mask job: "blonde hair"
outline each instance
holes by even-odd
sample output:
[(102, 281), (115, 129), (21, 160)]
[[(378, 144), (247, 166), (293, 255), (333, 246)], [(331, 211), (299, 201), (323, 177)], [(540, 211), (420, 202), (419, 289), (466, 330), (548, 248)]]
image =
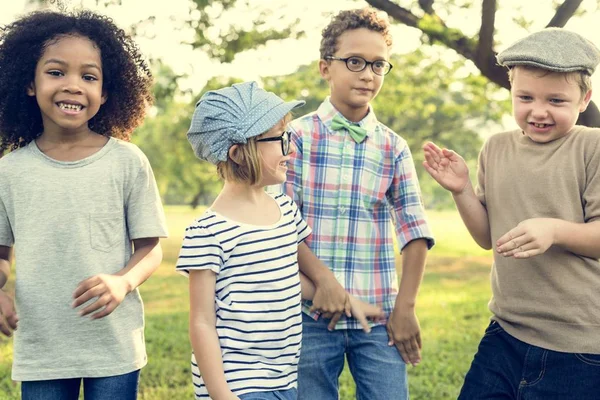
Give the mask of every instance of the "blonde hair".
[[(217, 173), (221, 179), (255, 185), (259, 182), (262, 176), (261, 155), (256, 140), (260, 138), (269, 131), (266, 131), (261, 134), (248, 139), (245, 144), (238, 144), (233, 150), (232, 158), (228, 153), (228, 160), (217, 163)], [(285, 127), (292, 119), (292, 114), (288, 112), (279, 123)]]
[(514, 76), (514, 71), (519, 68), (536, 73), (541, 77), (546, 76), (550, 74), (559, 74), (564, 76), (565, 80), (570, 83), (575, 80), (580, 89), (583, 98), (592, 89), (592, 85), (591, 76), (584, 71), (560, 72), (552, 71), (532, 66), (524, 65), (520, 65), (512, 67), (508, 71), (509, 81), (512, 87)]

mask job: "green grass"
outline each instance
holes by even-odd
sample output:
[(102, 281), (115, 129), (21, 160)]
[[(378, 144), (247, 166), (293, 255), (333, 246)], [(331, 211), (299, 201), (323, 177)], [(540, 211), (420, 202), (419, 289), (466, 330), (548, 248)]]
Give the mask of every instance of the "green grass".
[[(487, 306), (490, 294), (489, 283), (490, 253), (477, 248), (465, 229), (456, 212), (429, 212), (429, 218), (437, 243), (430, 253), (425, 276), (418, 299), (417, 312), (421, 323), (423, 342), (423, 361), (419, 366), (409, 369), (409, 382), (412, 400), (436, 400), (455, 399), (489, 317)], [(184, 229), (201, 210), (193, 211), (185, 207), (167, 207), (167, 214), (171, 237), (163, 241), (164, 261), (156, 273), (140, 288), (145, 302), (146, 322), (146, 338), (149, 361), (141, 376), (140, 398), (146, 400), (166, 400), (193, 399), (193, 392), (189, 370), (190, 347), (187, 332), (188, 301), (187, 279), (174, 272), (174, 266)], [(12, 358), (12, 343), (10, 339), (0, 338), (0, 400), (19, 398), (19, 385), (10, 380), (10, 369)], [(348, 371), (344, 370), (341, 378), (340, 399), (345, 400), (354, 399), (354, 384)], [(14, 287), (10, 280), (8, 290)], [(401, 268), (399, 256), (397, 268)]]

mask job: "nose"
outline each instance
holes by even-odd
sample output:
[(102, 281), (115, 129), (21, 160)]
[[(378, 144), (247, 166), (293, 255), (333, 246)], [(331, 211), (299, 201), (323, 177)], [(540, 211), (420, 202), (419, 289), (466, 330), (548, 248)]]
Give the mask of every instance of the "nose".
[(82, 79), (80, 77), (73, 75), (66, 77), (62, 90), (65, 92), (76, 94), (81, 93), (80, 79)]
[(374, 73), (371, 68), (372, 66), (372, 64), (368, 64), (360, 73), (360, 79), (366, 81), (370, 82), (371, 81), (374, 79)]
[(531, 112), (531, 116), (535, 119), (541, 119), (539, 120), (546, 118), (548, 115), (548, 111), (545, 105), (543, 104), (537, 103), (532, 106)]

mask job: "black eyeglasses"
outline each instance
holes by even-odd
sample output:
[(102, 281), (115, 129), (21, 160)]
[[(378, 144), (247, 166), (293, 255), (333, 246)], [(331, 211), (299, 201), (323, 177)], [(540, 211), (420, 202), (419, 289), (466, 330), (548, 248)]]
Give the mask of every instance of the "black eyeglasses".
[(331, 60), (336, 60), (345, 62), (346, 66), (350, 71), (355, 72), (360, 72), (364, 70), (369, 64), (372, 71), (377, 75), (383, 76), (389, 73), (392, 68), (393, 68), (392, 64), (384, 60), (368, 61), (361, 57), (357, 56), (353, 56), (345, 58), (336, 57), (332, 56), (328, 56), (324, 59)]
[(256, 142), (262, 142), (281, 141), (281, 148), (283, 156), (289, 155), (290, 151), (290, 147), (291, 139), (290, 141), (291, 133), (288, 131), (284, 131), (281, 136), (272, 137), (257, 139)]

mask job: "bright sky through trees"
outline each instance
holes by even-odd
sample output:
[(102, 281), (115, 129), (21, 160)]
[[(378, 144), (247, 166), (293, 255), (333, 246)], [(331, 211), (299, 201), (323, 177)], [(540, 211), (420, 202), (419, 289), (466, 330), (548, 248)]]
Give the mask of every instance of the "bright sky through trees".
[[(184, 87), (199, 93), (207, 80), (216, 75), (233, 76), (248, 80), (273, 75), (292, 73), (302, 64), (308, 64), (317, 58), (321, 30), (327, 22), (331, 13), (341, 10), (360, 6), (363, 2), (347, 0), (305, 0), (300, 2), (287, 0), (250, 0), (250, 8), (242, 7), (227, 13), (218, 21), (225, 25), (229, 23), (250, 24), (253, 18), (248, 17), (266, 4), (274, 10), (273, 15), (282, 24), (297, 17), (304, 21), (306, 36), (298, 40), (286, 40), (270, 43), (261, 49), (249, 51), (238, 55), (232, 64), (223, 65), (183, 43), (192, 39), (193, 31), (184, 22), (190, 15), (190, 0), (149, 1), (145, 0), (122, 0), (122, 5), (106, 7), (96, 5), (97, 0), (62, 0), (74, 7), (83, 6), (110, 15), (120, 26), (128, 27), (151, 16), (155, 17), (154, 21), (143, 24), (139, 27), (140, 36), (136, 39), (144, 53), (150, 57), (160, 57), (178, 73), (187, 73), (191, 78), (180, 82)], [(503, 0), (496, 19), (498, 50), (527, 34), (526, 30), (514, 28), (513, 18), (523, 15), (530, 17), (535, 21), (531, 31), (542, 29), (553, 15), (552, 0), (538, 0), (526, 3), (519, 0)], [(593, 11), (584, 17), (573, 17), (565, 27), (583, 35), (600, 47), (600, 30), (597, 23), (600, 19), (600, 11), (596, 11), (597, 0), (584, 0), (579, 9)], [(414, 50), (419, 44), (420, 31), (396, 23), (393, 30), (394, 40), (393, 52), (401, 54)], [(457, 26), (467, 34), (475, 34), (479, 26), (479, 10), (465, 9), (450, 16), (444, 16), (449, 26)], [(20, 14), (33, 9), (31, 5), (26, 7), (26, 0), (0, 0), (0, 24), (8, 23)], [(594, 75), (594, 100), (600, 104), (600, 71)], [(441, 49), (450, 55), (450, 51)]]

